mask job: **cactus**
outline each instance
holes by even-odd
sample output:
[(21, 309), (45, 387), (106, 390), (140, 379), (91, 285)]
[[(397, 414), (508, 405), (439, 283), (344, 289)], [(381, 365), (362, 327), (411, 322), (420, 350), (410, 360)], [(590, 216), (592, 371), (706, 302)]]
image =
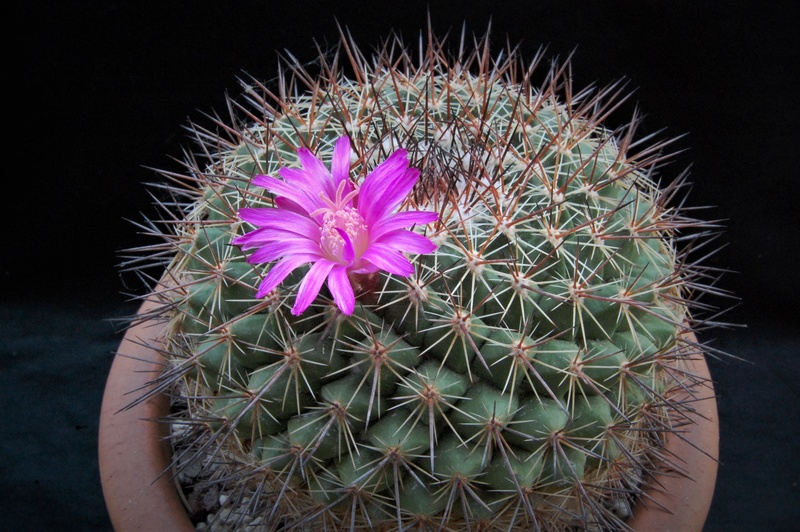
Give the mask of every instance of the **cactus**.
[[(680, 370), (682, 359), (699, 351), (686, 337), (696, 294), (703, 292), (708, 272), (686, 258), (708, 227), (671, 204), (685, 182), (685, 173), (661, 190), (656, 181), (667, 141), (645, 146), (633, 137), (639, 118), (612, 132), (602, 122), (621, 103), (622, 86), (574, 93), (566, 65), (553, 64), (536, 84), (542, 55), (525, 65), (516, 53), (491, 57), (488, 36), (452, 54), (432, 36), (418, 59), (394, 37), (370, 60), (346, 37), (335, 55), (322, 55), (317, 72), (291, 62), (276, 87), (248, 81), (242, 100), (230, 100), (231, 120), (215, 119), (212, 128), (193, 127), (200, 150), (186, 158), (185, 174), (169, 173), (158, 202), (166, 215), (144, 227), (162, 242), (136, 251), (128, 265), (158, 285), (152, 295), (161, 306), (146, 318), (165, 322), (162, 350), (170, 362), (153, 393), (169, 391), (179, 396), (172, 422), (176, 465), (193, 464), (229, 495), (218, 515), (218, 527), (247, 525), (273, 529), (595, 529), (622, 528), (646, 480), (666, 459), (660, 448), (692, 406), (671, 397), (693, 379)], [(323, 217), (301, 199), (334, 213), (352, 213), (373, 231), (382, 219), (397, 230), (382, 254), (365, 252), (364, 235), (339, 220), (303, 226)], [(297, 241), (313, 230), (340, 262), (307, 257)]]

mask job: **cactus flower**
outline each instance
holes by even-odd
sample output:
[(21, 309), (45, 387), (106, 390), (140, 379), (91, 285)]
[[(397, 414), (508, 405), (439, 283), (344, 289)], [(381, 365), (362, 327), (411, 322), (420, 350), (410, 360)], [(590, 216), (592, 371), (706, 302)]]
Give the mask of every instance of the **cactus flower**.
[[(569, 64), (538, 72), (515, 51), (495, 56), (490, 36), (438, 41), (431, 28), (416, 54), (394, 35), (369, 54), (358, 49), (348, 35), (308, 71), (292, 60), (270, 88), (257, 81), (229, 105), (234, 123), (193, 128), (198, 146), (186, 159), (186, 175), (166, 172), (169, 201), (158, 201), (160, 218), (141, 225), (160, 241), (137, 249), (129, 264), (137, 268), (167, 265), (164, 284), (142, 298), (151, 309), (141, 319), (161, 318), (149, 344), (168, 364), (133, 406), (167, 390), (175, 392), (172, 460), (186, 489), (214, 484), (221, 494), (204, 524), (208, 529), (359, 530), (631, 530), (630, 516), (662, 470), (674, 468), (677, 458), (663, 447), (696, 420), (692, 406), (712, 389), (706, 377), (689, 370), (704, 352), (687, 327), (707, 328), (706, 304), (688, 298), (720, 291), (703, 285), (714, 273), (690, 260), (716, 230), (670, 200), (680, 195), (685, 175), (659, 189), (665, 142), (636, 138), (637, 118), (613, 131), (602, 122), (619, 103), (618, 85), (586, 92), (573, 87)], [(412, 151), (379, 152), (387, 139)], [(341, 139), (343, 124), (360, 133)], [(254, 168), (269, 168), (268, 175), (251, 176)]]
[(299, 315), (313, 302), (325, 280), (336, 305), (344, 314), (351, 315), (356, 304), (351, 275), (372, 273), (383, 270), (402, 277), (414, 274), (414, 266), (403, 253), (427, 254), (436, 248), (428, 238), (405, 228), (417, 224), (428, 224), (438, 219), (437, 212), (409, 210), (397, 212), (418, 180), (420, 171), (410, 167), (406, 150), (397, 150), (368, 174), (360, 185), (352, 182), (349, 175), (351, 151), (349, 137), (341, 136), (335, 144), (330, 171), (307, 148), (299, 148), (298, 155), (303, 169), (281, 168), (279, 173), (283, 180), (263, 175), (254, 177), (252, 182), (275, 195), (275, 208), (241, 208), (239, 218), (259, 228), (233, 240), (233, 244), (241, 246), (243, 250), (256, 249), (248, 258), (249, 263), (268, 263), (277, 260), (259, 286), (257, 297), (263, 297), (275, 288), (295, 269), (307, 263), (311, 266), (299, 287), (291, 314)]

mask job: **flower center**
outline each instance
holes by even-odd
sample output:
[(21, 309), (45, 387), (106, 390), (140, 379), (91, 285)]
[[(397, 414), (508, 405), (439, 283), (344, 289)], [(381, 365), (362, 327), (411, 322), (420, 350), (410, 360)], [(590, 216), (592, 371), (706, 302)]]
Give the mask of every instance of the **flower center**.
[(367, 226), (363, 219), (356, 209), (349, 206), (345, 206), (337, 210), (330, 210), (324, 213), (321, 238), (321, 246), (331, 261), (350, 263), (359, 258), (367, 246)]

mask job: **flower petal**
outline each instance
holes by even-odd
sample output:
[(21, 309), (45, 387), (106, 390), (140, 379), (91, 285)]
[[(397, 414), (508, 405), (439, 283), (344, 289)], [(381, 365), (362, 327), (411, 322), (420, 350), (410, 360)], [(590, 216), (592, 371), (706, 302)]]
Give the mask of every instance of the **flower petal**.
[(294, 315), (299, 315), (307, 309), (317, 296), (322, 285), (335, 263), (324, 259), (320, 259), (313, 264), (304, 278), (299, 287), (295, 303), (290, 312)]
[(237, 246), (241, 246), (243, 250), (247, 250), (267, 242), (275, 239), (271, 237), (270, 227), (263, 227), (247, 233), (246, 234), (237, 236), (232, 239), (231, 244)]
[(258, 187), (267, 188), (265, 183), (269, 183), (277, 178), (272, 176), (259, 174), (254, 176), (251, 181), (251, 184)]
[(309, 239), (301, 238), (292, 238), (273, 242), (260, 248), (246, 259), (250, 263), (267, 263), (282, 257), (286, 257), (300, 254), (321, 257), (322, 253), (318, 242)]
[(301, 207), (307, 213), (312, 212), (324, 206), (324, 203), (319, 199), (318, 194), (313, 196), (306, 191), (306, 189), (300, 186), (294, 186), (284, 181), (268, 176), (257, 176), (252, 182), (266, 189), (277, 196), (287, 199)]
[(398, 175), (402, 175), (408, 167), (407, 151), (403, 150), (397, 150), (384, 161), (377, 166), (364, 180), (359, 190), (359, 211), (364, 218), (368, 223), (372, 222), (374, 209), (381, 207), (379, 203)]
[(311, 151), (304, 147), (302, 147), (297, 150), (298, 157), (302, 165), (303, 169), (309, 176), (315, 180), (324, 188), (326, 192), (333, 192), (335, 188), (331, 174), (319, 158), (316, 157)]
[(398, 251), (421, 254), (425, 254), (433, 252), (437, 247), (431, 240), (424, 236), (408, 230), (403, 229), (384, 234), (380, 240), (376, 242), (392, 248)]
[(387, 182), (385, 189), (380, 197), (368, 202), (372, 207), (369, 217), (365, 216), (365, 220), (374, 224), (389, 213), (394, 211), (405, 199), (411, 191), (419, 178), (420, 172), (415, 168), (408, 168), (408, 169)]
[[(272, 208), (241, 208), (239, 211), (239, 217), (244, 221), (257, 226), (265, 226), (261, 229), (266, 229), (273, 230), (277, 233), (286, 232), (306, 236), (309, 238), (319, 238), (319, 225), (313, 220), (307, 216), (295, 212)], [(250, 235), (243, 235), (234, 239), (233, 243), (238, 245), (241, 238)], [(277, 234), (275, 238), (281, 238)]]
[[(350, 157), (352, 152), (349, 137), (343, 134), (336, 142), (331, 163), (331, 171), (334, 188), (338, 187), (340, 182), (344, 181), (349, 184)], [(352, 190), (352, 186), (346, 186), (345, 195)]]
[(310, 197), (318, 197), (320, 193), (330, 197), (331, 192), (330, 177), (326, 175), (321, 182), (315, 175), (310, 173), (303, 169), (289, 168), (284, 167), (280, 169), (279, 173), (285, 182), (292, 186), (303, 190)]
[(302, 215), (308, 217), (308, 212), (298, 204), (292, 201), (285, 198), (280, 197), (276, 197), (274, 200), (276, 207), (288, 212), (294, 212)]
[(374, 240), (380, 239), (383, 234), (414, 225), (423, 225), (434, 222), (439, 219), (438, 213), (431, 211), (404, 211), (384, 217), (377, 223), (370, 227), (370, 238)]
[(400, 276), (411, 276), (414, 272), (414, 267), (402, 253), (382, 244), (373, 244), (362, 254), (361, 259), (370, 262), (381, 269)]
[(342, 265), (337, 265), (331, 271), (328, 277), (328, 286), (330, 291), (337, 306), (343, 314), (350, 315), (353, 313), (355, 305), (355, 298), (352, 286), (348, 277), (347, 268)]
[(279, 284), (293, 271), (298, 267), (306, 263), (314, 261), (318, 257), (311, 255), (306, 255), (298, 254), (286, 257), (274, 265), (262, 281), (256, 294), (256, 298), (262, 298), (271, 291)]
[[(305, 147), (296, 150), (302, 168), (280, 168), (279, 178), (263, 175), (253, 177), (252, 184), (265, 189), (274, 196), (274, 208), (244, 208), (239, 211), (240, 219), (259, 228), (234, 238), (232, 242), (245, 250), (256, 249), (247, 259), (251, 264), (277, 261), (266, 274), (256, 295), (263, 298), (300, 265), (313, 263), (299, 286), (292, 313), (298, 316), (313, 303), (326, 279), (333, 299), (342, 312), (349, 315), (355, 310), (355, 296), (349, 275), (353, 273), (371, 273), (381, 270), (400, 276), (413, 275), (414, 266), (403, 253), (427, 254), (436, 248), (431, 240), (407, 227), (432, 223), (439, 218), (438, 213), (425, 211), (395, 212), (403, 203), (419, 179), (419, 169), (409, 167), (408, 153), (400, 148), (368, 174), (357, 191), (349, 176), (352, 151), (349, 137), (343, 136), (335, 141), (330, 172), (320, 159)], [(325, 254), (335, 252), (321, 246), (323, 233), (334, 229), (341, 240), (341, 250), (337, 249), (333, 260)]]
[(336, 230), (343, 240), (344, 242), (344, 246), (342, 250), (342, 259), (349, 264), (352, 262), (355, 256), (353, 245), (350, 238), (346, 232), (340, 228), (336, 228)]

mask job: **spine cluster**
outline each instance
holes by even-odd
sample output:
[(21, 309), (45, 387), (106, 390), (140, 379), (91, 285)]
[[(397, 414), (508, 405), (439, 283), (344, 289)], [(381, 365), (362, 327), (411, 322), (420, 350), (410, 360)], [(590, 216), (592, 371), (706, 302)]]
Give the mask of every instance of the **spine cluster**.
[[(167, 265), (153, 296), (163, 303), (154, 316), (167, 322), (163, 349), (170, 361), (157, 389), (181, 393), (173, 423), (177, 465), (200, 467), (208, 481), (219, 482), (230, 495), (217, 515), (216, 527), (259, 526), (265, 529), (621, 529), (645, 481), (667, 459), (659, 450), (692, 406), (672, 399), (673, 392), (693, 384), (680, 361), (700, 351), (686, 336), (693, 299), (708, 280), (704, 269), (687, 261), (692, 245), (710, 229), (673, 205), (685, 175), (661, 190), (655, 180), (665, 143), (644, 146), (633, 139), (637, 119), (613, 132), (601, 124), (622, 100), (620, 87), (574, 93), (564, 67), (537, 68), (512, 53), (502, 60), (491, 57), (487, 38), (453, 54), (432, 37), (418, 60), (395, 39), (370, 60), (345, 39), (337, 55), (321, 58), (318, 73), (291, 64), (276, 87), (249, 83), (242, 100), (231, 102), (232, 118), (196, 132), (200, 154), (188, 157), (185, 175), (170, 175), (164, 220), (149, 227), (163, 242), (146, 250), (159, 268)], [(252, 229), (237, 215), (242, 208), (274, 208), (275, 197), (252, 183), (254, 177), (298, 166), (297, 148), (306, 147), (325, 161), (342, 135), (351, 138), (354, 185), (397, 149), (407, 150), (420, 180), (399, 210), (436, 211), (439, 220), (413, 229), (436, 244), (435, 252), (411, 257), (415, 274), (406, 277), (380, 272), (355, 277), (356, 305), (351, 315), (342, 313), (324, 287), (307, 311), (296, 317), (289, 311), (307, 269), (298, 269), (262, 298), (254, 297), (266, 270), (231, 242)], [(147, 265), (132, 259), (131, 264), (147, 276)]]

